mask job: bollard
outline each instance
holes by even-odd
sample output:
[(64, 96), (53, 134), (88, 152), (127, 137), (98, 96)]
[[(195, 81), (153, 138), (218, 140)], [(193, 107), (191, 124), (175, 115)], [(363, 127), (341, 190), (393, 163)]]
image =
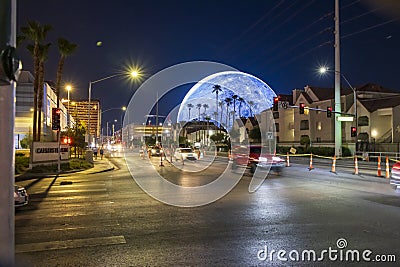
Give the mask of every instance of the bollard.
[(290, 162), (289, 157), (290, 159), (289, 154), (287, 151), (287, 165), (285, 166), (290, 167)]
[(385, 178), (390, 178), (390, 174), (389, 159), (387, 155), (386, 158), (386, 171)]
[(331, 172), (334, 173), (336, 173), (336, 155), (334, 155), (332, 163), (332, 168)]
[(314, 170), (313, 165), (312, 152), (310, 155), (310, 163), (309, 170), (310, 172), (313, 168)]
[(383, 176), (381, 174), (381, 156), (378, 156), (378, 163), (377, 176), (379, 177)]
[(354, 174), (357, 175), (359, 175), (358, 163), (358, 159), (357, 156), (354, 156), (355, 170)]

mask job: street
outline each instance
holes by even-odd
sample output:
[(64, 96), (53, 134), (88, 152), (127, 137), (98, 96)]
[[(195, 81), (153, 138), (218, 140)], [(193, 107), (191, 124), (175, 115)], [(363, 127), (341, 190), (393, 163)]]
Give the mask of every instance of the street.
[[(141, 190), (132, 178), (126, 166), (124, 157), (117, 156), (110, 158), (117, 168), (113, 171), (94, 173), (88, 171), (20, 182), (30, 193), (30, 204), (16, 211), (16, 263), (21, 266), (232, 266), (343, 265), (352, 262), (324, 256), (323, 261), (289, 260), (289, 251), (315, 250), (318, 257), (323, 250), (338, 249), (338, 240), (345, 240), (348, 245), (340, 248), (362, 251), (371, 250), (370, 260), (391, 259), (390, 255), (394, 255), (397, 262), (386, 262), (384, 266), (397, 265), (400, 259), (400, 193), (393, 190), (385, 179), (372, 177), (355, 177), (349, 174), (334, 174), (325, 169), (308, 170), (305, 166), (296, 164), (286, 168), (281, 176), (270, 174), (259, 190), (251, 194), (247, 190), (252, 176), (247, 172), (235, 188), (223, 198), (211, 204), (194, 208), (179, 208), (156, 201)], [(170, 181), (177, 183), (191, 181), (190, 187), (210, 182), (213, 178), (210, 173), (217, 174), (225, 168), (227, 161), (217, 159), (204, 173), (182, 172), (166, 163), (164, 167), (159, 166), (159, 158), (154, 156), (151, 160), (158, 171), (165, 174)], [(271, 250), (285, 250), (288, 262), (279, 259), (276, 253), (269, 257)], [(360, 259), (359, 266), (377, 265)], [(136, 162), (143, 160), (137, 155), (131, 159)], [(263, 253), (267, 246), (269, 253)]]

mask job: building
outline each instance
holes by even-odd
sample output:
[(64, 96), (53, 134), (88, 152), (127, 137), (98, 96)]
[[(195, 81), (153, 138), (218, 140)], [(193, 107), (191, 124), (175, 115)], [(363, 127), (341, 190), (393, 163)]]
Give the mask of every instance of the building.
[[(342, 88), (341, 93), (341, 99), (342, 117), (353, 118), (352, 121), (342, 121), (342, 140), (343, 146), (347, 147), (352, 151), (389, 151), (398, 152), (400, 140), (400, 93), (375, 84), (370, 83), (355, 88), (355, 92), (350, 88)], [(279, 145), (284, 146), (299, 145), (305, 141), (309, 142), (310, 146), (327, 146), (332, 147), (334, 144), (334, 114), (329, 118), (326, 111), (328, 107), (334, 108), (334, 88), (323, 88), (307, 86), (303, 89), (294, 89), (292, 96), (292, 103), (288, 109), (280, 108), (274, 112), (274, 116), (276, 128), (276, 135)], [(298, 108), (302, 102), (305, 106), (304, 114), (301, 115)], [(356, 127), (357, 136), (352, 138), (351, 134), (351, 127)], [(356, 96), (357, 114), (355, 114), (354, 94)]]
[[(23, 70), (19, 77), (16, 88), (16, 105), (14, 142), (17, 149), (21, 148), (21, 140), (26, 137), (31, 138), (33, 131), (32, 127), (33, 123), (34, 89), (33, 82), (34, 84), (34, 77), (29, 71)], [(52, 108), (57, 107), (57, 97), (52, 87), (50, 82), (45, 82), (43, 90), (43, 104), (41, 112), (41, 132), (40, 141), (56, 141), (56, 132), (51, 130), (52, 122)], [(61, 130), (65, 130), (67, 127), (67, 110), (61, 100), (60, 101), (59, 107), (61, 110), (61, 117), (60, 122)], [(74, 119), (70, 117), (71, 123), (74, 123)]]
[[(90, 133), (92, 141), (90, 142), (95, 143), (95, 139), (98, 144), (98, 139), (100, 138), (101, 124), (101, 108), (100, 101), (93, 98), (90, 102)], [(76, 122), (81, 122), (88, 130), (89, 118), (89, 100), (82, 100), (80, 101), (71, 101), (69, 108), (69, 112)]]

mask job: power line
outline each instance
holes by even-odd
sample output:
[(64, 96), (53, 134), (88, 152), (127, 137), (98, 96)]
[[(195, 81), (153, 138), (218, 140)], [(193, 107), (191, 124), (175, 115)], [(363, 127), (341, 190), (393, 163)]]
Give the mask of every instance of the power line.
[(377, 24), (363, 29), (356, 32), (355, 32), (348, 34), (342, 36), (341, 39), (344, 39), (350, 37), (354, 35), (356, 35), (369, 30), (380, 27), (381, 26), (388, 24), (395, 21), (399, 20), (399, 18), (396, 18), (394, 19)]

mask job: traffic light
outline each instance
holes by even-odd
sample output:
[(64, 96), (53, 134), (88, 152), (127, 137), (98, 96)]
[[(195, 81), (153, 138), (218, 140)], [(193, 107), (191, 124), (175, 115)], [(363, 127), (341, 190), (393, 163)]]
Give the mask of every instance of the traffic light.
[(300, 103), (299, 108), (299, 112), (300, 114), (304, 114), (305, 103), (304, 105), (304, 103)]
[(52, 130), (60, 130), (60, 123), (61, 109), (57, 108), (52, 108)]
[(327, 116), (328, 118), (332, 117), (332, 107), (328, 106), (330, 107), (327, 107)]
[(356, 137), (357, 135), (357, 128), (355, 127), (351, 127), (351, 137)]
[(72, 139), (69, 137), (64, 137), (63, 140), (63, 144), (71, 144), (72, 143)]
[(273, 111), (278, 111), (278, 109), (279, 97), (275, 97), (274, 99), (273, 106)]

